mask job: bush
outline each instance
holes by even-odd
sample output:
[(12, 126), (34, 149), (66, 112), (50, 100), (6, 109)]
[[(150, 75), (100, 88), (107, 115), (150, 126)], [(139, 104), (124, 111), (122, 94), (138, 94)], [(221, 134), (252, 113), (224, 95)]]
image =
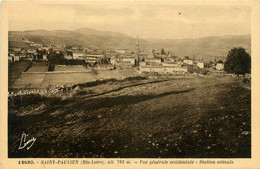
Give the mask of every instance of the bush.
[(209, 71), (205, 69), (201, 69), (200, 72), (202, 75), (207, 75)]
[(250, 83), (252, 81), (250, 79), (246, 78), (245, 78), (241, 81), (244, 83)]

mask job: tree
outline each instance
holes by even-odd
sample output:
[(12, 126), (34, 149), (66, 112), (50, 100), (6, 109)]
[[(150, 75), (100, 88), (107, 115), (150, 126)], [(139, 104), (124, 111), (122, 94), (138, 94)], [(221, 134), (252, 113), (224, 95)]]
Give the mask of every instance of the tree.
[(164, 48), (161, 49), (161, 54), (164, 55), (165, 53)]
[(220, 60), (216, 63), (223, 63), (221, 64), (225, 63), (221, 60)]
[(241, 75), (245, 76), (245, 73), (250, 73), (251, 67), (251, 59), (250, 55), (246, 52), (244, 48), (240, 47), (238, 48), (234, 48), (230, 50), (227, 56), (227, 58), (226, 62), (224, 66), (224, 70), (229, 73), (235, 73), (233, 74), (238, 75), (243, 74)]
[(63, 64), (65, 60), (64, 55), (60, 52), (58, 53), (54, 51), (53, 51), (48, 55), (48, 59), (51, 64)]
[(194, 69), (192, 65), (189, 65), (187, 68), (188, 73), (193, 74), (194, 73)]
[(66, 45), (65, 49), (72, 49), (72, 46), (70, 45)]

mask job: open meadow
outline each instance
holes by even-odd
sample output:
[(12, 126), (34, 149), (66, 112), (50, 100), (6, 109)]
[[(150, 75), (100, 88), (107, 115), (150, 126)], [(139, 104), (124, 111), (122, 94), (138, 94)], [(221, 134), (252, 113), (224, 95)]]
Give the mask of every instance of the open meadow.
[[(57, 158), (74, 157), (103, 157), (108, 158), (112, 157), (131, 158), (141, 157), (146, 158), (170, 158), (197, 157), (246, 158), (251, 158), (251, 95), (250, 84), (242, 84), (242, 79), (234, 77), (218, 77), (178, 76), (155, 76), (149, 77), (132, 78), (123, 80), (116, 80), (90, 86), (80, 86), (71, 91), (64, 93), (62, 97), (53, 96), (49, 97), (29, 96), (24, 98), (23, 103), (15, 106), (9, 107), (8, 126), (9, 137), (8, 142), (8, 154), (10, 158), (23, 157), (53, 157)], [(28, 139), (33, 137), (37, 139), (28, 152), (26, 149), (18, 150), (19, 142), (22, 132), (29, 134)]]

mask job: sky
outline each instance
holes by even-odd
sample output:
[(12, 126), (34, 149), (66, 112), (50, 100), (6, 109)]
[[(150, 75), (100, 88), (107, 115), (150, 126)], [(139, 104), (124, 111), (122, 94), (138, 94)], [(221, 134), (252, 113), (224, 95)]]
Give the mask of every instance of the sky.
[(79, 2), (75, 3), (67, 2), (60, 3), (46, 2), (9, 2), (8, 7), (9, 31), (19, 31), (40, 29), (51, 30), (74, 30), (82, 28), (90, 28), (105, 31), (110, 31), (123, 33), (130, 36), (136, 37), (137, 33), (140, 38), (157, 38), (170, 39), (193, 38), (212, 36), (235, 35), (241, 35), (250, 34), (250, 6), (236, 2), (223, 5), (223, 3), (175, 2), (131, 2)]

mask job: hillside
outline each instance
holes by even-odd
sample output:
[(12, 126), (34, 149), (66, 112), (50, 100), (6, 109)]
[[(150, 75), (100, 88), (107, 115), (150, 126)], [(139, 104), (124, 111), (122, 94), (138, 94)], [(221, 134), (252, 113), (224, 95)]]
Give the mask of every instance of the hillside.
[[(16, 41), (17, 39), (26, 38), (32, 41), (41, 43), (44, 42), (50, 44), (72, 45), (79, 46), (97, 48), (116, 48), (120, 49), (123, 48), (127, 48), (134, 49), (135, 47), (136, 39), (120, 33), (100, 31), (97, 31), (93, 29), (89, 29), (85, 28), (84, 29), (80, 29), (75, 31), (57, 30), (53, 31), (39, 30), (27, 31), (10, 31), (9, 34), (9, 41), (13, 45), (17, 45), (12, 41)], [(141, 40), (142, 43), (145, 40)]]
[[(8, 158), (115, 158), (241, 158), (251, 158), (251, 90), (244, 88), (240, 78), (234, 78), (182, 76), (164, 76), (155, 78), (139, 77), (122, 80), (105, 81), (98, 83), (89, 82), (63, 94), (50, 97), (42, 97), (38, 95), (26, 95), (22, 97), (22, 103), (20, 96), (14, 98), (15, 104), (9, 107), (8, 118)], [(36, 141), (29, 150), (25, 149), (18, 150), (20, 136), (19, 132), (29, 134), (28, 140), (35, 136)]]
[[(43, 42), (52, 44), (73, 45), (85, 47), (100, 48), (128, 49), (135, 49), (136, 39), (135, 37), (131, 37), (120, 33), (105, 31), (100, 31), (88, 28), (84, 28), (73, 31), (59, 30), (51, 31), (43, 30), (21, 31), (9, 31), (9, 47), (23, 47), (25, 48), (29, 46), (20, 40), (23, 38), (26, 38), (32, 41), (37, 42)], [(226, 57), (227, 53), (231, 48), (236, 47), (244, 47), (250, 54), (251, 50), (251, 35), (239, 35), (237, 36), (215, 36), (202, 38), (192, 39), (140, 39), (140, 46), (142, 50), (150, 50), (153, 48), (158, 51), (163, 48), (167, 51), (171, 51), (172, 55), (183, 56), (187, 56), (199, 58), (203, 58), (206, 60), (212, 60), (216, 57), (218, 59), (222, 57)]]
[(192, 39), (169, 39), (165, 40), (159, 39), (149, 39), (150, 45), (155, 47), (157, 46), (156, 50), (160, 50), (161, 46), (165, 48), (166, 50), (170, 50), (171, 51), (173, 55), (182, 56), (187, 56), (199, 58), (203, 58), (207, 60), (212, 60), (217, 59), (221, 59), (222, 57), (226, 57), (229, 50), (234, 47), (241, 47), (245, 48), (247, 52), (251, 53), (251, 36), (249, 35), (240, 35), (238, 36), (215, 36), (202, 38)]

